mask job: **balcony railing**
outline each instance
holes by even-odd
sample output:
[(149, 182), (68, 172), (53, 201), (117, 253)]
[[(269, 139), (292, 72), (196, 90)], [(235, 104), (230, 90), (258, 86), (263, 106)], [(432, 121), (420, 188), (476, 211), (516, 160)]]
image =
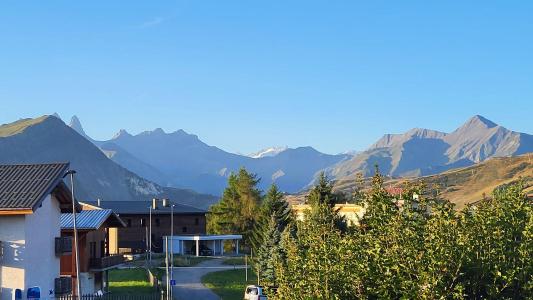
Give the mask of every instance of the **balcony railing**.
[(123, 263), (125, 259), (123, 255), (119, 254), (120, 255), (104, 256), (106, 257), (96, 258), (91, 258), (89, 262), (90, 268), (92, 269), (96, 269), (100, 270), (103, 269), (107, 269)]

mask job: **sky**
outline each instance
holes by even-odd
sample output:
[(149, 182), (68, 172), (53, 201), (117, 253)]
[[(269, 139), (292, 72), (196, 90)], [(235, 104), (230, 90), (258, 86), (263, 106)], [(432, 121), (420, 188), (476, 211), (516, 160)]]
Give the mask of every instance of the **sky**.
[(0, 124), (56, 112), (67, 122), (73, 114), (79, 117), (88, 135), (99, 140), (109, 139), (121, 128), (133, 134), (160, 127), (169, 132), (181, 129), (197, 135), (205, 142), (231, 152), (248, 153), (270, 146), (312, 146), (320, 151), (333, 154), (351, 150), (363, 150), (386, 133), (400, 133), (416, 126), (450, 132), (476, 113), (515, 131), (533, 133), (533, 42), (532, 1), (430, 1), (90, 1), (54, 1), (38, 2), (4, 1), (0, 6)]

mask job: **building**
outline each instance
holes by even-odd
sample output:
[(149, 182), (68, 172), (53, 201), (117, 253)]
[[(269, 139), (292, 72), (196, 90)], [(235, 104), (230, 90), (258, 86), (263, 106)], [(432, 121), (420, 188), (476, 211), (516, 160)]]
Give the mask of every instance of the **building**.
[[(360, 220), (363, 216), (365, 212), (365, 207), (355, 204), (335, 204), (334, 208), (340, 216), (344, 217), (347, 222), (348, 226), (358, 225)], [(291, 207), (295, 214), (297, 220), (302, 221), (305, 219), (305, 215), (310, 208), (310, 206), (306, 204), (296, 204)]]
[[(150, 233), (151, 232), (152, 252), (164, 252), (163, 237), (171, 235), (171, 211), (173, 211), (174, 235), (199, 235), (206, 233), (206, 211), (190, 206), (181, 204), (167, 200), (161, 201), (155, 199), (151, 201), (104, 201), (88, 202), (82, 203), (83, 209), (95, 209), (99, 208), (110, 209), (119, 215), (126, 225), (126, 227), (117, 229), (118, 242), (116, 245), (110, 244), (110, 254), (125, 253), (144, 253), (148, 248)], [(150, 218), (152, 222), (150, 226)]]
[[(122, 228), (126, 226), (118, 216), (111, 209), (94, 209), (92, 210), (83, 210), (77, 214), (76, 224), (78, 235), (81, 293), (82, 295), (93, 294), (99, 291), (108, 291), (108, 270), (109, 270), (124, 262), (124, 256), (118, 254), (110, 255), (110, 246), (111, 242), (116, 242), (116, 229), (110, 233), (110, 229)], [(75, 287), (76, 274), (75, 263), (75, 256), (70, 253), (62, 256), (60, 268), (61, 276), (71, 277), (72, 288)], [(63, 213), (60, 218), (61, 232), (62, 237), (72, 238), (73, 234), (73, 222), (72, 213)]]
[(15, 299), (15, 293), (19, 293), (26, 299), (28, 288), (39, 287), (42, 299), (54, 298), (56, 278), (60, 278), (60, 253), (56, 253), (56, 244), (61, 235), (60, 224), (60, 216), (62, 212), (72, 212), (72, 199), (69, 189), (62, 180), (69, 168), (69, 163), (54, 163), (50, 164), (0, 165), (0, 300), (7, 300)]

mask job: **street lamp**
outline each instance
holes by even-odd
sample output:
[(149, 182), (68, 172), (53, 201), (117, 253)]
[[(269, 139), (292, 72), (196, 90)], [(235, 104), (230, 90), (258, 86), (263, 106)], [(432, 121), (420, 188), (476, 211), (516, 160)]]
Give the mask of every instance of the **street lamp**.
[[(170, 276), (172, 281), (173, 279), (173, 271), (174, 261), (173, 256), (174, 252), (173, 245), (173, 234), (174, 230), (173, 215), (173, 210), (175, 206), (174, 204), (171, 204), (171, 248), (170, 246), (171, 252), (171, 272)], [(170, 292), (172, 297), (172, 295), (173, 291), (171, 287)]]
[(76, 213), (77, 215), (76, 208), (76, 203), (74, 195), (74, 184), (73, 177), (76, 172), (75, 170), (70, 170), (65, 173), (63, 178), (70, 174), (71, 188), (71, 192), (73, 223), (74, 246), (75, 256), (76, 279), (77, 296), (80, 298), (81, 292), (81, 286), (79, 270), (79, 252), (78, 241), (77, 226)]

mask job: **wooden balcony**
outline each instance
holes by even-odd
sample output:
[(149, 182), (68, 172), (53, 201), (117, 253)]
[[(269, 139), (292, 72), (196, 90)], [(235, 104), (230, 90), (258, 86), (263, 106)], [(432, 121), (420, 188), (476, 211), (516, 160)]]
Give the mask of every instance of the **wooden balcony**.
[(96, 258), (91, 258), (89, 262), (89, 266), (91, 270), (104, 270), (112, 268), (118, 265), (124, 263), (125, 259), (123, 255), (119, 254), (120, 255), (104, 256), (106, 257)]

